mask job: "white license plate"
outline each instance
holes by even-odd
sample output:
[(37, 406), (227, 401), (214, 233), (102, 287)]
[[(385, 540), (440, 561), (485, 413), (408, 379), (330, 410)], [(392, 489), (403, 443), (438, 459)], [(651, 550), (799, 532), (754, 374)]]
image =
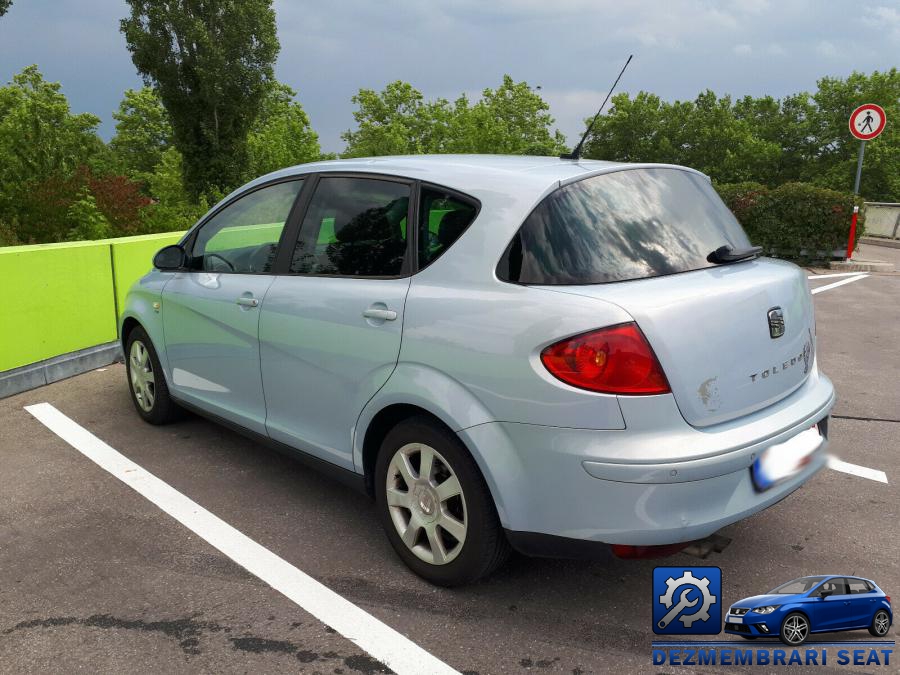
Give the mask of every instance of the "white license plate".
[(728, 620), (730, 623), (741, 624), (743, 623), (743, 618), (729, 615)]
[(824, 440), (818, 430), (817, 426), (813, 426), (782, 443), (771, 446), (765, 450), (752, 466), (752, 473), (756, 489), (762, 491), (777, 483), (798, 473), (810, 460), (814, 452), (820, 448)]

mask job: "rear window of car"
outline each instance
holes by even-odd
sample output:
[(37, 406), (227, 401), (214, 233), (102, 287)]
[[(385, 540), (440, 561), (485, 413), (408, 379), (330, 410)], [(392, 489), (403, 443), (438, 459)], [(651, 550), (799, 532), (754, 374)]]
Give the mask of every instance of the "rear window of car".
[(659, 276), (710, 267), (706, 256), (725, 244), (741, 250), (751, 245), (739, 223), (721, 200), (706, 178), (693, 172), (668, 168), (623, 170), (591, 177), (565, 186), (550, 194), (527, 218), (501, 258), (497, 272), (500, 279), (521, 284), (597, 284)]

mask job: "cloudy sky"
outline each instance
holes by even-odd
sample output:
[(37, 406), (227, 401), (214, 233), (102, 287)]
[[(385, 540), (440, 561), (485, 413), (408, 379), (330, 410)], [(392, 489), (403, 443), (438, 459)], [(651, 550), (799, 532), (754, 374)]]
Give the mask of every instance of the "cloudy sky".
[[(818, 77), (900, 67), (900, 0), (570, 0), (275, 0), (281, 49), (276, 68), (277, 78), (297, 89), (325, 150), (340, 151), (340, 133), (353, 125), (351, 96), (361, 87), (380, 89), (394, 79), (408, 80), (428, 97), (452, 97), (499, 85), (504, 72), (541, 88), (559, 127), (572, 142), (582, 129), (582, 120), (594, 112), (629, 52), (636, 55), (619, 88), (625, 91), (649, 90), (667, 99), (691, 98), (707, 87), (719, 93), (780, 95), (813, 88)], [(75, 111), (93, 112), (103, 119), (101, 134), (108, 138), (113, 130), (111, 115), (126, 88), (141, 86), (117, 25), (126, 12), (125, 0), (15, 0), (7, 15), (0, 19), (0, 80), (6, 82), (25, 66), (36, 62), (47, 79), (60, 81)]]

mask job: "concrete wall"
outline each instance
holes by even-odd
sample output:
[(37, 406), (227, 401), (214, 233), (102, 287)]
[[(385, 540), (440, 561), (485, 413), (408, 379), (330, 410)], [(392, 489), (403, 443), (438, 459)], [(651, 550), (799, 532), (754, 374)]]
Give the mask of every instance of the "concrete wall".
[(7, 247), (0, 248), (0, 283), (3, 305), (0, 315), (0, 372), (23, 366), (116, 340), (118, 311), (131, 284), (150, 269), (153, 254), (165, 245), (178, 242), (183, 232), (93, 241)]
[(900, 204), (894, 203), (879, 203), (867, 202), (865, 228), (867, 236), (876, 236), (900, 239)]

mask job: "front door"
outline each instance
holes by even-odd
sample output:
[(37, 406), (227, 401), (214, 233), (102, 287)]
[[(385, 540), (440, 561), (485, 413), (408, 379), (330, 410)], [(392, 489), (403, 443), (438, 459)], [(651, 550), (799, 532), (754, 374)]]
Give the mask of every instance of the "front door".
[(362, 408), (392, 374), (399, 355), (404, 306), (410, 280), (408, 274), (410, 261), (407, 231), (412, 185), (400, 180), (325, 175), (318, 180), (296, 242), (288, 274), (278, 276), (270, 288), (260, 314), (261, 363), (267, 413), (266, 426), (270, 437), (348, 469), (353, 467), (352, 442), (354, 428)]
[(257, 189), (226, 205), (199, 227), (191, 247), (189, 270), (175, 275), (165, 286), (162, 297), (162, 313), (172, 392), (175, 397), (260, 433), (265, 433), (265, 408), (259, 364), (259, 342), (258, 335), (260, 311), (273, 280), (272, 270), (281, 234), (303, 181), (291, 180)]
[[(812, 630), (831, 631), (840, 630), (847, 624), (847, 618), (851, 611), (850, 606), (850, 597), (847, 590), (846, 581), (842, 578), (833, 578), (823, 583), (817, 591), (819, 599), (815, 609), (815, 623)], [(822, 591), (829, 591), (832, 593), (826, 597), (821, 596)]]

